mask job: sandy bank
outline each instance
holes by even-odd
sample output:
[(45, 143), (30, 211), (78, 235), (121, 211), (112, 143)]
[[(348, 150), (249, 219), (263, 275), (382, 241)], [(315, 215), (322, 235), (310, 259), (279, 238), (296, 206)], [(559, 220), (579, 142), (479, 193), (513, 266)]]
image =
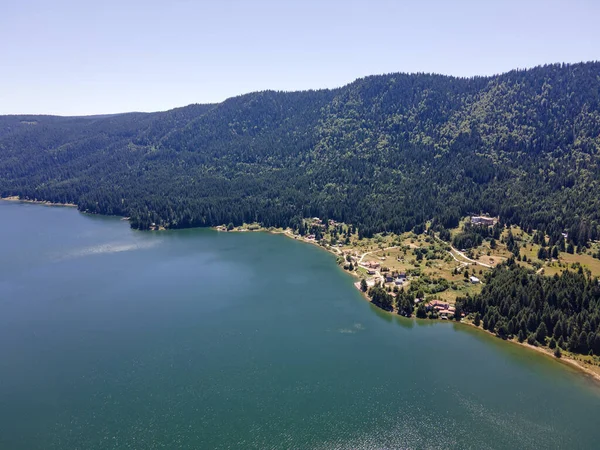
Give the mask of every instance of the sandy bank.
[(72, 203), (58, 203), (47, 201), (40, 201), (36, 200), (22, 199), (18, 196), (10, 196), (1, 198), (1, 200), (18, 202), (36, 204), (50, 206), (60, 206), (73, 207), (77, 207), (77, 205)]
[[(586, 375), (592, 378), (597, 382), (600, 383), (600, 367), (588, 365), (581, 361), (572, 358), (564, 353), (562, 354), (561, 358), (554, 357), (554, 351), (547, 347), (542, 347), (530, 345), (525, 341), (522, 343), (515, 339), (506, 339), (503, 341), (522, 346), (545, 355), (554, 360), (561, 363), (566, 364), (582, 372)], [(484, 329), (480, 327), (476, 327), (472, 322), (458, 322), (461, 324), (470, 326), (500, 339), (496, 334)]]

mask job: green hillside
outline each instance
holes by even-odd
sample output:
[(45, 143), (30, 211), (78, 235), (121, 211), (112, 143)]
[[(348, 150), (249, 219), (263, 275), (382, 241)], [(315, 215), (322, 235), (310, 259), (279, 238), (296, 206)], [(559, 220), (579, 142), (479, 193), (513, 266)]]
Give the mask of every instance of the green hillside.
[(566, 230), (576, 246), (598, 238), (600, 207), (599, 168), (600, 130), (600, 62), (570, 65), (556, 64), (489, 77), (462, 78), (425, 74), (392, 74), (363, 78), (339, 89), (298, 92), (259, 92), (232, 98), (216, 105), (193, 105), (165, 112), (86, 117), (0, 116), (0, 195), (78, 204), (80, 209), (91, 212), (129, 216), (133, 227), (145, 229), (153, 223), (174, 228), (260, 221), (266, 226), (294, 226), (303, 217), (317, 216), (355, 224), (364, 236), (379, 231), (403, 232), (433, 219), (438, 227), (453, 227), (466, 214), (484, 212), (499, 216), (503, 222), (546, 231), (552, 237)]

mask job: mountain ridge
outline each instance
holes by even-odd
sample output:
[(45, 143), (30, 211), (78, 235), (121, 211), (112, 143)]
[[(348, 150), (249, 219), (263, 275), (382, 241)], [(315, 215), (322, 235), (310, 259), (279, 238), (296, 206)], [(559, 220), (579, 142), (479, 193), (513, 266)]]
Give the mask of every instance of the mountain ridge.
[(584, 242), (598, 237), (598, 151), (600, 143), (600, 62), (554, 64), (510, 71), (500, 75), (465, 78), (431, 74), (388, 74), (363, 77), (340, 88), (287, 92), (265, 90), (233, 97), (217, 104), (195, 104), (156, 113), (125, 113), (99, 118), (24, 115), (0, 116), (0, 194), (10, 196), (78, 204), (83, 211), (130, 216), (134, 227), (144, 229), (154, 223), (173, 228), (259, 221), (266, 225), (294, 226), (301, 217), (318, 216), (354, 223), (367, 235), (377, 231), (405, 231), (432, 219), (442, 227), (450, 227), (467, 213), (484, 211), (500, 216), (502, 221), (556, 233), (574, 229)]

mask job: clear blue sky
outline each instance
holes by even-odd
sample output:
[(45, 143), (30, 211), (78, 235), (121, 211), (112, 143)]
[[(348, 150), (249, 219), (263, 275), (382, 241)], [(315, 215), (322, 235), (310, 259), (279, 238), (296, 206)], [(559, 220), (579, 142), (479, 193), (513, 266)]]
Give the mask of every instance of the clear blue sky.
[(72, 115), (135, 111), (157, 111), (193, 103), (218, 102), (235, 95), (263, 89), (294, 90), (340, 86), (365, 75), (395, 72), (433, 72), (463, 76), (492, 74), (551, 62), (576, 62), (600, 59), (600, 0), (502, 0), (440, 1), (342, 0), (337, 1), (235, 0), (134, 0), (71, 1), (55, 0), (4, 0), (0, 12), (0, 114), (33, 113)]

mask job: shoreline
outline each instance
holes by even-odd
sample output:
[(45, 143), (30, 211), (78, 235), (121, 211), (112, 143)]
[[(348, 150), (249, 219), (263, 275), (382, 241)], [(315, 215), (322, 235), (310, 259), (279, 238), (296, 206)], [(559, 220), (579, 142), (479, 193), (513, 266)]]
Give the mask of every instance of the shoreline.
[[(597, 372), (588, 367), (583, 363), (581, 363), (574, 359), (564, 354), (559, 358), (554, 355), (552, 350), (547, 347), (534, 346), (529, 344), (525, 341), (523, 342), (519, 342), (515, 339), (503, 339), (496, 334), (477, 326), (470, 322), (452, 321), (454, 323), (470, 327), (485, 333), (502, 341), (520, 346), (544, 355), (554, 361), (567, 365), (573, 369), (577, 370), (591, 379), (600, 386), (600, 372)], [(430, 319), (416, 319), (419, 320), (432, 320)]]
[[(383, 312), (409, 320), (453, 323), (471, 327), (503, 341), (509, 343), (515, 344), (543, 355), (559, 363), (564, 364), (578, 371), (582, 374), (590, 378), (600, 386), (600, 372), (595, 371), (583, 363), (564, 354), (559, 358), (553, 355), (553, 351), (546, 347), (533, 346), (524, 341), (522, 343), (515, 339), (503, 339), (494, 333), (477, 326), (469, 321), (457, 321), (450, 319), (444, 321), (441, 319), (420, 319), (414, 316), (408, 317), (398, 314), (396, 310), (389, 311), (381, 307), (372, 301), (367, 294), (360, 289), (359, 282), (353, 282), (354, 287), (358, 290), (362, 298), (376, 307)], [(284, 231), (278, 232), (266, 231), (275, 234), (283, 234), (292, 239), (314, 245), (336, 256), (340, 255), (330, 249), (320, 245), (315, 241), (309, 241), (305, 239), (298, 238)], [(355, 279), (362, 278), (355, 272), (349, 272), (342, 269), (344, 273), (351, 275)]]
[[(496, 334), (475, 325), (469, 321), (464, 321), (446, 320), (446, 322), (458, 324), (471, 327), (508, 343), (512, 343), (544, 355), (558, 363), (564, 364), (590, 378), (600, 386), (600, 371), (596, 372), (581, 362), (563, 354), (562, 358), (557, 358), (549, 348), (545, 347), (532, 346), (525, 341), (521, 343), (514, 339), (502, 339)], [(340, 254), (339, 249), (321, 245), (316, 241), (309, 240), (292, 234), (287, 229), (279, 231), (275, 229), (271, 230), (263, 228), (254, 229), (232, 230), (228, 230), (218, 227), (205, 227), (220, 232), (265, 232), (271, 234), (281, 234), (291, 239), (315, 246), (339, 258)], [(407, 317), (400, 315), (395, 310), (389, 311), (382, 308), (371, 300), (366, 293), (361, 290), (358, 282), (353, 282), (354, 287), (357, 289), (362, 298), (376, 307), (383, 312), (409, 320), (420, 321), (445, 322), (440, 319), (420, 319), (413, 316)], [(70, 203), (57, 203), (45, 201), (22, 199), (18, 196), (1, 197), (0, 199), (5, 201), (25, 203), (47, 206), (68, 207), (78, 207), (78, 205)], [(355, 272), (350, 272), (341, 268), (342, 272), (349, 275), (355, 280), (362, 278)], [(121, 220), (128, 220), (128, 217), (121, 217)]]
[[(559, 358), (555, 357), (552, 350), (546, 347), (533, 346), (524, 341), (522, 343), (515, 339), (502, 339), (496, 334), (475, 325), (469, 321), (456, 321), (452, 319), (445, 320), (439, 319), (420, 319), (414, 316), (408, 317), (398, 314), (396, 310), (389, 311), (382, 308), (371, 300), (366, 293), (361, 290), (358, 282), (353, 282), (354, 287), (358, 290), (362, 298), (383, 312), (409, 320), (419, 321), (444, 322), (458, 324), (478, 330), (505, 342), (515, 344), (543, 355), (560, 364), (564, 364), (577, 371), (581, 374), (591, 379), (600, 386), (600, 373), (593, 370), (582, 363), (564, 354)], [(224, 232), (266, 232), (272, 234), (282, 234), (291, 239), (313, 245), (335, 256), (340, 256), (340, 254), (330, 248), (324, 247), (315, 241), (309, 240), (293, 235), (285, 230), (280, 231), (270, 230), (262, 228), (254, 230), (225, 230), (214, 227), (210, 227), (214, 230)], [(355, 272), (350, 272), (342, 269), (343, 272), (351, 276), (355, 279), (362, 278)]]
[(78, 205), (71, 203), (59, 203), (47, 201), (38, 200), (22, 199), (18, 196), (10, 196), (8, 197), (4, 197), (0, 198), (0, 200), (8, 201), (12, 202), (27, 203), (48, 206), (73, 207), (77, 208)]

